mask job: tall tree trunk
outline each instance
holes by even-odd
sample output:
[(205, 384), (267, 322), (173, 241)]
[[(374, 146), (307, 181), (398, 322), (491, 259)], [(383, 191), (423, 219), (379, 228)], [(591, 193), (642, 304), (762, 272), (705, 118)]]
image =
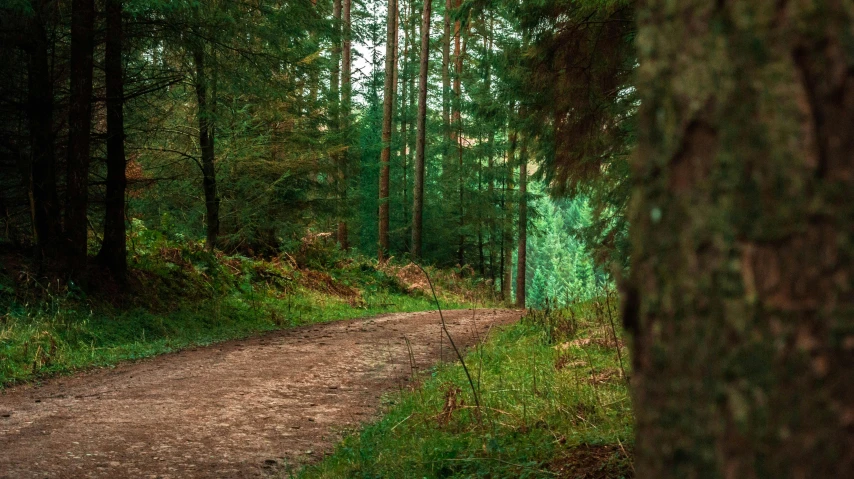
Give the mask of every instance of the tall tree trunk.
[[(510, 144), (505, 167), (506, 176), (505, 181), (505, 186), (503, 198), (504, 204), (504, 226), (502, 234), (503, 251), (502, 268), (502, 299), (508, 303), (512, 300), (512, 274), (513, 224), (514, 211), (512, 198), (514, 187), (514, 178), (513, 171), (515, 164), (515, 160), (518, 136), (515, 130), (511, 130), (509, 137)], [(511, 106), (511, 115), (514, 108), (515, 107)]]
[[(408, 173), (409, 163), (408, 159), (409, 151), (409, 133), (410, 125), (408, 121), (409, 112), (410, 110), (407, 105), (409, 76), (412, 76), (409, 67), (410, 42), (412, 38), (409, 30), (409, 26), (411, 22), (411, 8), (413, 1), (411, 0), (406, 3), (406, 15), (403, 27), (404, 39), (404, 48), (402, 54), (402, 63), (398, 69), (401, 73), (400, 78), (401, 91), (400, 100), (400, 113), (399, 113), (401, 125), (400, 132), (401, 143), (400, 144), (400, 155), (403, 181), (401, 191), (403, 199), (402, 202), (402, 210), (404, 213), (404, 224), (407, 225), (406, 216), (406, 212), (409, 208), (408, 189)], [(403, 243), (407, 243), (405, 231), (403, 235)], [(400, 24), (400, 9), (398, 9), (398, 24)]]
[(431, 12), (432, 0), (424, 0), (421, 27), (421, 37), (418, 108), (415, 169), (415, 176), (412, 235), (412, 252), (416, 261), (420, 261), (422, 257), (422, 236), (425, 168), (427, 96), (429, 65), (429, 49)]
[[(336, 142), (338, 140), (337, 136), (340, 132), (340, 119), (341, 97), (340, 91), (342, 36), (341, 30), (342, 18), (342, 0), (333, 0), (332, 34), (330, 84), (328, 104), (328, 130), (333, 133)], [(336, 197), (335, 208), (336, 217), (341, 218), (343, 205), (340, 198), (340, 154), (337, 150), (329, 156), (335, 173), (331, 171), (328, 179), (330, 186), (334, 188)], [(337, 226), (334, 239), (338, 242)]]
[(450, 184), (450, 172), (451, 118), (450, 112), (451, 108), (451, 89), (450, 70), (451, 18), (450, 14), (452, 7), (451, 0), (446, 0), (444, 15), (444, 22), (442, 60), (442, 80), (443, 84), (442, 97), (443, 138), (443, 181), (446, 185)]
[(338, 225), (338, 240), (342, 249), (349, 249), (347, 220), (349, 208), (347, 204), (348, 196), (349, 141), (352, 87), (351, 82), (351, 55), (352, 49), (351, 0), (343, 0), (343, 42), (342, 75), (341, 85), (342, 89), (343, 119), (343, 125), (344, 137), (346, 142), (345, 149), (340, 155), (339, 174), (339, 199), (342, 206), (341, 214)]
[[(495, 177), (494, 173), (495, 169), (494, 161), (495, 147), (495, 132), (494, 128), (489, 128), (487, 142), (487, 149), (488, 183), (487, 187), (489, 210), (488, 216), (489, 246), (489, 269), (490, 277), (493, 283), (493, 291), (496, 283), (495, 254), (497, 233), (496, 229), (495, 212), (494, 207), (497, 203), (495, 195)], [(486, 58), (485, 87), (491, 99), (492, 70), (491, 69), (492, 53), (494, 38), (494, 19), (490, 15), (490, 20), (488, 34), (488, 38), (486, 42)]]
[(90, 153), (91, 105), (93, 82), (94, 24), (95, 9), (94, 0), (72, 0), (71, 27), (70, 90), (69, 102), (68, 151), (66, 189), (67, 193), (65, 223), (68, 269), (73, 276), (83, 273), (87, 259), (88, 219), (88, 180)]
[(339, 124), (340, 98), (341, 62), (342, 40), (342, 0), (333, 0), (333, 29), (331, 55), (330, 98), (329, 102), (330, 108), (330, 129), (334, 131), (338, 130)]
[[(458, 264), (462, 267), (465, 263), (465, 236), (463, 231), (465, 226), (464, 209), (464, 177), (462, 147), (461, 86), (461, 79), (463, 64), (463, 58), (461, 46), (461, 22), (458, 18), (454, 23), (454, 55), (455, 73), (453, 81), (452, 120), (451, 137), (452, 143), (456, 145), (458, 161), (457, 170), (458, 196), (458, 232), (459, 236), (458, 249)], [(459, 10), (463, 0), (455, 0), (454, 9)]]
[(212, 106), (209, 101), (208, 86), (208, 81), (205, 68), (205, 54), (203, 45), (197, 45), (194, 49), (194, 58), (196, 70), (195, 87), (196, 91), (198, 112), (199, 142), (201, 153), (201, 168), (203, 176), (203, 190), (205, 198), (206, 212), (206, 248), (212, 252), (217, 246), (220, 224), (220, 199), (218, 195), (215, 162), (215, 146), (214, 142)]
[(121, 281), (125, 280), (127, 269), (127, 248), (126, 244), (125, 197), (127, 183), (123, 117), (124, 85), (122, 62), (122, 9), (122, 0), (106, 0), (106, 43), (105, 60), (107, 123), (107, 161), (106, 196), (104, 231), (104, 238), (97, 259), (111, 271), (114, 276)]
[(394, 96), (394, 84), (395, 56), (397, 49), (397, 27), (396, 22), (397, 0), (388, 0), (387, 38), (386, 47), (384, 91), (382, 137), (383, 147), (381, 152), (380, 167), (379, 208), (379, 235), (378, 258), (381, 262), (386, 258), (389, 248), (389, 181), (393, 114)]
[(646, 0), (639, 5), (639, 143), (633, 163), (635, 187), (631, 211), (632, 275), (624, 290), (624, 322), (634, 336), (632, 380), (636, 419), (637, 477), (676, 478), (815, 478), (850, 477), (854, 468), (854, 261), (854, 134), (854, 52), (849, 48), (854, 12), (845, 1), (764, 2), (733, 0), (727, 2)]
[(527, 180), (528, 154), (528, 136), (524, 135), (522, 141), (520, 152), (519, 183), (519, 215), (517, 265), (516, 288), (516, 306), (519, 308), (526, 308), (526, 283), (527, 253)]
[(34, 12), (31, 18), (30, 30), (31, 42), (28, 54), (28, 119), (32, 156), (29, 171), (32, 193), (34, 233), (39, 259), (51, 261), (56, 259), (59, 238), (61, 234), (61, 218), (59, 201), (57, 191), (57, 171), (55, 152), (54, 115), (54, 95), (49, 63), (49, 45), (45, 24), (48, 7), (46, 0), (34, 2)]
[[(406, 250), (412, 252), (411, 243), (412, 209), (408, 206), (413, 203), (408, 202), (408, 191), (409, 183), (406, 173), (404, 176), (404, 223), (406, 227), (403, 237), (408, 246)], [(414, 65), (415, 61), (415, 55), (418, 35), (417, 31), (418, 25), (415, 9), (415, 1), (409, 2), (408, 26), (410, 38), (412, 38), (410, 54), (410, 65)], [(416, 79), (417, 81), (413, 66), (408, 77), (409, 87), (407, 112), (416, 112)], [(407, 155), (407, 162), (411, 156), (413, 167), (416, 147), (417, 128), (417, 120), (414, 121), (410, 120), (409, 125), (409, 129), (416, 133), (408, 135), (406, 139), (408, 156)]]

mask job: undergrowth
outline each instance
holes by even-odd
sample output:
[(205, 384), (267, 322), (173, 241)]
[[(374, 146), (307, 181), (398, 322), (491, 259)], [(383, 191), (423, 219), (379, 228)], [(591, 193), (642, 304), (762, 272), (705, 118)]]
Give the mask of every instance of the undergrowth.
[(338, 478), (447, 478), (451, 477), (604, 479), (632, 477), (632, 419), (625, 367), (625, 346), (615, 321), (616, 297), (607, 294), (600, 299), (564, 308), (530, 312), (521, 322), (498, 332), (466, 356), (467, 363), (482, 407), (478, 408), (461, 364), (441, 364), (419, 388), (388, 399), (394, 404), (382, 419), (345, 438), (332, 455), (316, 465), (305, 468), (295, 476), (303, 479)]
[[(420, 283), (412, 274), (413, 266), (405, 263), (378, 264), (375, 260), (349, 256), (325, 238), (308, 238), (296, 252), (265, 259), (206, 252), (201, 243), (171, 239), (136, 222), (131, 235), (130, 282), (123, 289), (105, 282), (82, 287), (39, 273), (19, 255), (0, 254), (0, 387), (91, 367), (111, 366), (121, 361), (138, 359), (186, 348), (311, 323), (368, 316), (380, 313), (418, 311), (435, 309)], [(431, 269), (430, 274), (438, 279), (444, 300), (455, 308), (490, 302), (486, 289), (478, 280)], [(97, 271), (90, 273), (90, 283), (98, 283)]]

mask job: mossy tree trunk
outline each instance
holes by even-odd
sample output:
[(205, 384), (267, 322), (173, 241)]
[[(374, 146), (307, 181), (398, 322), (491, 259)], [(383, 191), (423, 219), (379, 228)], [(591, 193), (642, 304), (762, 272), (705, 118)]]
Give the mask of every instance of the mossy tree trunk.
[(633, 386), (637, 421), (637, 477), (720, 478), (778, 478), (849, 477), (854, 469), (854, 244), (854, 38), (854, 8), (844, 0), (765, 1), (645, 0), (638, 7), (639, 90), (641, 97), (639, 144), (634, 163), (635, 193), (631, 209), (633, 264), (624, 299), (626, 327), (635, 333)]

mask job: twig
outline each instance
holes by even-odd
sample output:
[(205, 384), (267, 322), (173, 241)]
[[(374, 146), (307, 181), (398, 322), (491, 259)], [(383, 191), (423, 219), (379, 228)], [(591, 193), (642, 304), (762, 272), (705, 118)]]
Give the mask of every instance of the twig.
[(399, 426), (408, 420), (414, 415), (412, 414), (411, 414), (399, 422), (390, 429), (390, 432), (393, 431)]
[(609, 292), (606, 296), (606, 305), (609, 319), (615, 343), (615, 345), (622, 375), (623, 379), (627, 379), (623, 363), (619, 341), (616, 334), (616, 330), (611, 311), (610, 302), (611, 304), (611, 296), (614, 292)]
[(452, 347), (457, 357), (461, 363), (471, 388), (477, 408), (480, 409), (480, 401), (473, 381), (464, 359), (449, 332), (442, 312), (441, 307), (430, 277), (426, 270), (419, 263), (413, 263), (424, 273), (430, 287), (439, 312), (443, 330), (447, 336)]

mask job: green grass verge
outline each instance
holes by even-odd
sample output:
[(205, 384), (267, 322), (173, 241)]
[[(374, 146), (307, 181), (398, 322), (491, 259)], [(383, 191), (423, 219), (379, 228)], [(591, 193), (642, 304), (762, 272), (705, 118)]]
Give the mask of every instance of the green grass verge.
[[(364, 317), (382, 313), (433, 310), (436, 305), (422, 290), (412, 290), (398, 277), (404, 265), (380, 265), (368, 259), (348, 257), (333, 248), (319, 249), (294, 260), (290, 257), (268, 260), (206, 253), (199, 244), (169, 242), (161, 235), (149, 240), (133, 254), (130, 291), (111, 294), (109, 285), (89, 284), (90, 296), (72, 284), (51, 285), (51, 281), (32, 273), (26, 262), (0, 261), (0, 388), (82, 369), (107, 366), (196, 346), (312, 323)], [(449, 272), (433, 271), (443, 286), (443, 303), (450, 307), (470, 307), (474, 301), (473, 291), (484, 291), (473, 279), (460, 279)]]
[[(631, 478), (632, 417), (628, 391), (604, 301), (594, 301), (565, 310), (531, 314), (522, 321), (495, 334), (488, 342), (467, 355), (466, 362), (475, 382), (481, 406), (478, 410), (469, 384), (460, 364), (441, 364), (419, 389), (387, 398), (393, 405), (382, 419), (345, 438), (332, 455), (318, 464), (304, 469), (295, 476), (304, 479), (327, 478), (446, 478), (451, 477), (518, 478)], [(625, 354), (621, 338), (617, 343)]]

